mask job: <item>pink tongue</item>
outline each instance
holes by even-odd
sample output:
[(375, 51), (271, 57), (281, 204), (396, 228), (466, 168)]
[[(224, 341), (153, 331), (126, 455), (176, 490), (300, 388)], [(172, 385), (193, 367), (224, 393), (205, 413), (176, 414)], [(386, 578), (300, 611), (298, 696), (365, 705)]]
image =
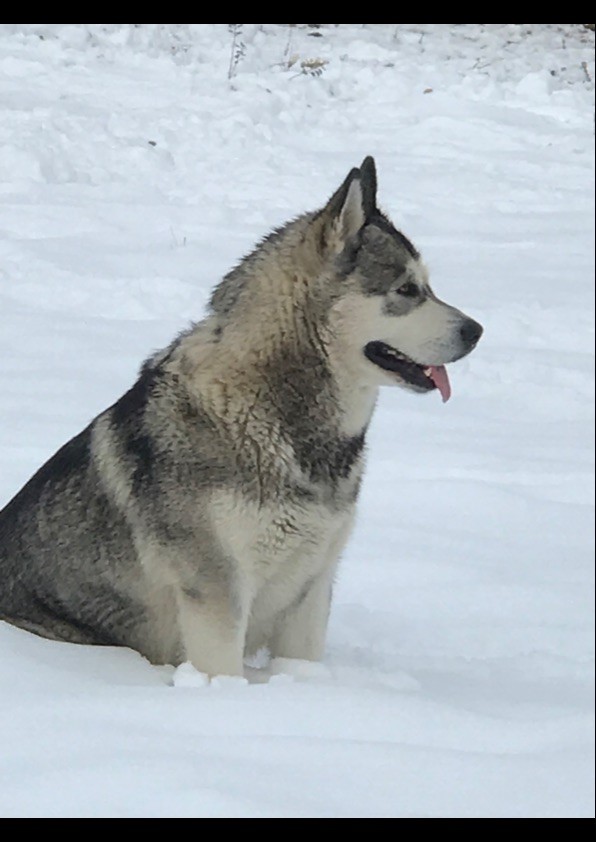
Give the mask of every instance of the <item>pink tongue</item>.
[(451, 386), (445, 366), (434, 367), (436, 366), (430, 366), (429, 376), (441, 394), (443, 402), (447, 402), (451, 396)]

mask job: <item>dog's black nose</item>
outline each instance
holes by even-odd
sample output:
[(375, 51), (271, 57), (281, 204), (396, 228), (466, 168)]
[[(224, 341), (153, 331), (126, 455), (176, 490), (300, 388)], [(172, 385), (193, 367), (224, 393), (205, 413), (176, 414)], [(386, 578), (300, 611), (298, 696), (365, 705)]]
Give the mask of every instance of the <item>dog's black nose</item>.
[(483, 327), (475, 321), (471, 319), (467, 319), (464, 323), (460, 330), (460, 334), (463, 341), (469, 346), (475, 346), (481, 337), (483, 332)]

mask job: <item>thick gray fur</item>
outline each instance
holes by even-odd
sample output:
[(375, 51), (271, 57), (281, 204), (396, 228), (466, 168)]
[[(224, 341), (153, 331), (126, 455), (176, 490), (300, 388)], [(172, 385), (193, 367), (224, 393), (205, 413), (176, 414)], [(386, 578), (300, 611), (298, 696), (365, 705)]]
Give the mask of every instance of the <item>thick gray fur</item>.
[(52, 457), (0, 513), (0, 618), (45, 637), (74, 643), (132, 646), (152, 662), (178, 664), (187, 660), (209, 675), (242, 673), (243, 656), (267, 645), (274, 657), (319, 660), (323, 653), (332, 587), (338, 559), (350, 532), (363, 469), (365, 436), (380, 384), (416, 388), (370, 362), (362, 352), (368, 341), (384, 341), (422, 365), (443, 365), (471, 351), (480, 333), (462, 329), (475, 323), (433, 295), (419, 253), (376, 207), (377, 176), (373, 158), (368, 158), (354, 169), (322, 210), (302, 216), (273, 233), (223, 279), (212, 295), (210, 315), (146, 362), (132, 388)]

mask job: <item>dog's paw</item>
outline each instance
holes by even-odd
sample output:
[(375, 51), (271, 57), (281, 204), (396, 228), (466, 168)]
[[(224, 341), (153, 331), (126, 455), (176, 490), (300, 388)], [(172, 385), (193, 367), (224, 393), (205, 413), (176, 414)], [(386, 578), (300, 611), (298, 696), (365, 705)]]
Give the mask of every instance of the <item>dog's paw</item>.
[(205, 674), (198, 671), (191, 663), (187, 662), (180, 665), (174, 672), (172, 683), (175, 688), (202, 688), (209, 685), (209, 677)]
[(270, 661), (269, 669), (272, 676), (290, 676), (295, 679), (299, 680), (312, 679), (327, 679), (332, 676), (329, 670), (323, 663), (304, 660), (285, 658), (275, 658)]
[(249, 681), (245, 677), (241, 676), (220, 675), (218, 676), (214, 676), (211, 680), (211, 687), (218, 689), (238, 689), (249, 685)]

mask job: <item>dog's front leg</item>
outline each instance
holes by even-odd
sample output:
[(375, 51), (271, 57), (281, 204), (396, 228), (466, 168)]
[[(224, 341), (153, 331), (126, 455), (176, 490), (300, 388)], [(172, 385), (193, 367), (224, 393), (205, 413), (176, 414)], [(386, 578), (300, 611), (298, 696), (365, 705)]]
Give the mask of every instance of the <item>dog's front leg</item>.
[(354, 507), (338, 527), (330, 536), (326, 547), (321, 548), (322, 563), (319, 568), (320, 573), (309, 581), (296, 601), (280, 615), (270, 642), (269, 647), (272, 657), (313, 661), (319, 661), (323, 658), (332, 596), (333, 582), (340, 556), (352, 529), (354, 517)]
[(206, 585), (202, 583), (197, 586), (184, 586), (179, 589), (177, 595), (179, 629), (185, 658), (199, 671), (212, 677), (220, 675), (243, 676), (243, 657), (249, 607), (229, 589), (222, 585)]
[(272, 658), (278, 658), (317, 661), (322, 659), (324, 652), (333, 585), (334, 564), (331, 568), (325, 571), (309, 583), (295, 603), (283, 612), (277, 623), (269, 646)]

